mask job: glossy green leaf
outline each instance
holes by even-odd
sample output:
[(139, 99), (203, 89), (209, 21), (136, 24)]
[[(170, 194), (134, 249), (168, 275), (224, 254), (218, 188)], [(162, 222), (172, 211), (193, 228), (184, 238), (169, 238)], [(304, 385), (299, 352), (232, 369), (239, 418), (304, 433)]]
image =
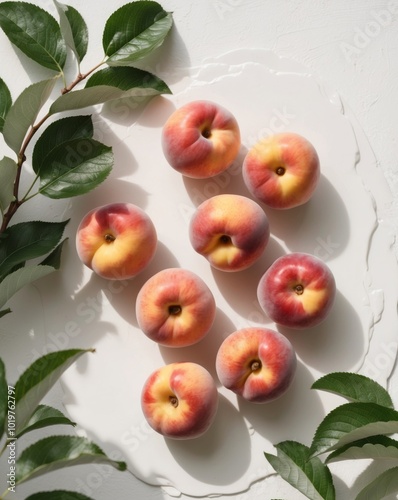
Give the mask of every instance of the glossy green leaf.
[(3, 130), (5, 118), (12, 104), (12, 100), (10, 92), (7, 86), (4, 81), (0, 78), (0, 132), (4, 131)]
[(58, 72), (62, 70), (66, 60), (66, 46), (61, 34), (60, 28), (56, 20), (45, 10), (31, 3), (18, 1), (14, 2), (10, 1), (0, 3), (0, 26), (3, 30), (11, 42), (20, 49), (23, 53), (36, 62), (45, 67)]
[(116, 66), (129, 66), (135, 61), (146, 56), (161, 45), (170, 30), (172, 26), (172, 15), (164, 10), (158, 2), (149, 1), (139, 1), (128, 3), (117, 10), (111, 15), (106, 24), (103, 35), (103, 45), (104, 51), (107, 57), (106, 64)]
[[(109, 67), (94, 73), (89, 79), (86, 84), (86, 88), (100, 86), (109, 86), (127, 92), (131, 91), (138, 92), (144, 90), (153, 91), (150, 95), (163, 94), (170, 94), (171, 92), (165, 82), (153, 74), (141, 69), (128, 67)], [(127, 97), (130, 95), (122, 96), (120, 97)]]
[(71, 349), (50, 353), (43, 356), (34, 361), (22, 374), (19, 378), (15, 386), (16, 394), (16, 400), (17, 432), (20, 432), (26, 426), (37, 407), (43, 398), (53, 386), (64, 372), (68, 368), (78, 359), (84, 354), (88, 352), (94, 352), (91, 350)]
[(53, 250), (60, 241), (68, 220), (61, 222), (54, 222), (32, 221), (18, 223), (8, 227), (3, 234), (5, 236), (0, 247), (0, 268), (1, 272), (0, 279), (2, 279), (13, 270), (15, 266), (28, 260), (42, 256)]
[(4, 363), (0, 357), (0, 440), (1, 440), (5, 431), (7, 415), (8, 405), (8, 386), (6, 378), (6, 371)]
[(84, 116), (74, 116), (63, 118), (50, 124), (44, 131), (36, 142), (33, 152), (32, 159), (32, 167), (35, 173), (39, 173), (43, 164), (48, 162), (47, 157), (56, 149), (61, 147), (74, 139), (79, 139), (92, 138), (93, 134), (93, 125), (91, 115)]
[(39, 264), (53, 267), (56, 270), (60, 269), (61, 264), (61, 260), (62, 250), (64, 245), (67, 240), (67, 238), (65, 238), (60, 244), (55, 247), (55, 249)]
[(354, 402), (373, 402), (390, 408), (394, 407), (392, 400), (388, 392), (379, 384), (373, 380), (365, 376), (356, 373), (340, 372), (334, 372), (326, 375), (317, 380), (312, 386), (312, 388), (329, 392), (342, 396)]
[(339, 448), (335, 451), (329, 454), (326, 460), (327, 463), (331, 463), (344, 460), (373, 459), (394, 459), (398, 460), (398, 441), (386, 436), (383, 435), (379, 436), (374, 436), (361, 440), (353, 442)]
[(347, 403), (338, 407), (330, 412), (321, 423), (317, 429), (311, 447), (311, 455), (317, 455), (331, 451), (352, 442), (377, 435), (386, 435), (398, 432), (398, 412), (392, 409), (373, 403)]
[(35, 443), (22, 451), (17, 460), (16, 469), (16, 483), (20, 484), (29, 479), (66, 467), (91, 463), (97, 463), (110, 465), (121, 471), (126, 470), (126, 463), (112, 460), (101, 450), (99, 446), (85, 438), (76, 436), (50, 436)]
[(286, 441), (276, 445), (277, 452), (277, 456), (265, 452), (265, 457), (274, 469), (282, 478), (299, 491), (312, 500), (335, 500), (335, 490), (331, 474), (327, 466), (324, 465), (320, 459), (316, 457), (310, 458), (310, 452), (309, 448), (300, 443), (292, 441)]
[(53, 103), (50, 109), (51, 113), (79, 109), (104, 103), (113, 100), (126, 98), (143, 97), (149, 97), (161, 94), (170, 94), (171, 92), (168, 86), (160, 79), (154, 75), (146, 71), (135, 68), (107, 68), (97, 72), (88, 80), (85, 88), (68, 93), (61, 96)]
[(82, 16), (74, 7), (61, 3), (56, 0), (53, 0), (60, 17), (60, 21), (61, 31), (67, 44), (74, 53), (78, 61), (81, 62), (86, 54), (88, 46), (88, 28)]
[(355, 500), (380, 500), (391, 494), (397, 493), (398, 489), (398, 467), (395, 467), (388, 469), (381, 474), (374, 480), (368, 485), (357, 495)]
[(0, 318), (1, 318), (6, 315), (11, 313), (12, 312), (10, 308), (6, 308), (8, 309), (0, 310)]
[(29, 432), (46, 427), (56, 425), (68, 425), (73, 426), (77, 425), (68, 418), (59, 410), (46, 405), (39, 405), (34, 412), (24, 428), (19, 431), (16, 438), (19, 438), (23, 435)]
[(57, 199), (64, 198), (68, 198), (88, 193), (104, 181), (108, 176), (112, 169), (114, 159), (112, 149), (97, 141), (87, 138), (72, 140), (57, 147), (46, 157), (46, 162), (40, 169), (40, 185), (39, 192), (48, 197)]
[(31, 126), (33, 126), (38, 114), (45, 103), (48, 99), (54, 87), (57, 77), (32, 84), (23, 91), (11, 107), (5, 119), (3, 130), (3, 134), (6, 144), (18, 155), (26, 135)]
[(40, 492), (36, 493), (27, 497), (25, 500), (93, 500), (92, 498), (82, 494), (76, 492), (63, 490), (52, 490), (54, 491)]
[(14, 182), (16, 177), (17, 171), (17, 166), (16, 162), (12, 158), (4, 157), (0, 162), (0, 210), (2, 214), (3, 214), (11, 202), (14, 198)]
[[(4, 306), (12, 296), (16, 294), (22, 288), (31, 283), (52, 273), (55, 269), (51, 266), (40, 265), (36, 266), (32, 265), (27, 267), (20, 268), (6, 276), (0, 284), (0, 309)], [(3, 315), (11, 312), (10, 309), (2, 310)]]

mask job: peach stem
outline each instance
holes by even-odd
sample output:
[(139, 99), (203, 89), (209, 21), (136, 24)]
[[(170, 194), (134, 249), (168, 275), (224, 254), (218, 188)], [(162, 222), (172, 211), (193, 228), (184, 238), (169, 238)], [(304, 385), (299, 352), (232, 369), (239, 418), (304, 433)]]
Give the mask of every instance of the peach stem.
[(251, 363), (250, 368), (252, 372), (258, 371), (261, 367), (261, 361), (257, 360), (255, 360)]
[(170, 305), (168, 309), (170, 314), (176, 316), (180, 314), (182, 310), (181, 306), (176, 304), (177, 305)]
[(105, 234), (104, 238), (107, 243), (112, 243), (116, 239), (112, 234), (106, 233), (108, 234)]
[(224, 235), (220, 236), (220, 242), (225, 245), (227, 245), (231, 243), (231, 238), (227, 235)]
[(175, 396), (170, 396), (169, 399), (171, 405), (175, 408), (177, 408), (179, 403), (178, 400), (179, 399)]

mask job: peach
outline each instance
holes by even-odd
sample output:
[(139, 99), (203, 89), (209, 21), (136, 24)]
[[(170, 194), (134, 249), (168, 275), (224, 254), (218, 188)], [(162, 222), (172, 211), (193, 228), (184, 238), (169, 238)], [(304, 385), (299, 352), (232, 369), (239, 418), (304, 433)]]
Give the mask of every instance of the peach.
[(312, 196), (318, 184), (320, 176), (320, 166), (318, 154), (313, 145), (305, 138), (298, 134), (290, 132), (276, 134), (262, 139), (251, 148), (244, 159), (242, 170), (244, 183), (254, 197), (268, 206), (275, 209), (289, 209), (306, 203)]
[(257, 295), (260, 306), (271, 320), (280, 325), (296, 329), (301, 329), (315, 326), (322, 322), (328, 315), (334, 303), (336, 292), (336, 283), (332, 271), (322, 260), (310, 254), (295, 252), (280, 257), (272, 263), (260, 279), (257, 290)]
[(192, 439), (203, 435), (209, 428), (213, 422), (218, 408), (218, 393), (215, 381), (209, 372), (199, 364), (191, 362), (176, 362), (164, 366), (154, 371), (147, 379), (142, 389), (141, 402), (142, 411), (149, 425), (157, 432), (167, 438), (180, 439)]
[(127, 203), (114, 203), (95, 208), (88, 212), (81, 221), (76, 232), (76, 247), (78, 256), (83, 263), (101, 277), (112, 280), (132, 278), (146, 268), (154, 256), (157, 245), (157, 235), (155, 227), (148, 215), (140, 207)]
[(269, 241), (270, 231), (268, 219), (262, 208), (254, 201), (244, 196), (232, 194), (222, 194), (213, 197), (201, 203), (192, 217), (189, 230), (190, 240), (195, 251), (205, 257), (214, 268), (224, 271), (238, 271), (248, 268), (261, 256)]
[(240, 131), (237, 121), (230, 111), (215, 103), (203, 100), (198, 100), (187, 103), (175, 111), (168, 119), (163, 127), (161, 141), (163, 152), (169, 164), (177, 171), (186, 176), (194, 178), (206, 178), (214, 176), (226, 170), (235, 160), (240, 150)]
[(196, 274), (186, 269), (176, 268), (169, 268), (161, 271), (154, 275), (143, 285), (138, 294), (136, 302), (136, 316), (140, 328), (149, 338), (162, 345), (173, 347), (189, 346), (198, 342), (209, 332), (215, 318), (216, 310), (216, 305), (214, 297), (206, 283)]
[(270, 329), (261, 327), (247, 327), (231, 333), (222, 343), (217, 353), (216, 360), (216, 371), (221, 384), (247, 401), (255, 403), (265, 403), (277, 399), (285, 393), (292, 383), (296, 370), (297, 360), (295, 352), (289, 340), (280, 333)]

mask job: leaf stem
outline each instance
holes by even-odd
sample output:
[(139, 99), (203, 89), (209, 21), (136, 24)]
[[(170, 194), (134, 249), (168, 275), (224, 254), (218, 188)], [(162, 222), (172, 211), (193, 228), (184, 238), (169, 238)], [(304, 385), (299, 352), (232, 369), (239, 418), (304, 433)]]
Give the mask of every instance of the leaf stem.
[(79, 70), (79, 73), (74, 81), (69, 84), (71, 85), (65, 87), (61, 92), (63, 94), (67, 93), (74, 89), (80, 82), (84, 80), (100, 67), (105, 63), (105, 60), (102, 60), (101, 62), (96, 65), (90, 70), (86, 73), (82, 74)]
[(20, 151), (18, 155), (17, 170), (14, 185), (13, 191), (14, 199), (10, 204), (7, 211), (4, 215), (1, 226), (0, 230), (0, 234), (4, 232), (7, 228), (12, 218), (15, 214), (18, 209), (25, 201), (25, 199), (19, 199), (19, 189), (22, 170), (23, 165), (26, 159), (26, 150), (31, 141), (33, 137), (39, 129), (50, 116), (48, 112), (39, 122), (31, 127), (24, 141)]
[[(23, 203), (32, 198), (35, 194), (28, 197), (28, 195), (33, 187), (33, 186), (37, 180), (37, 176), (28, 191), (22, 199), (19, 199), (19, 191), (21, 174), (23, 165), (26, 159), (26, 150), (35, 134), (51, 115), (49, 112), (43, 118), (30, 128), (29, 132), (25, 138), (18, 156), (16, 177), (15, 177), (13, 193), (14, 199), (10, 204), (7, 210), (4, 214), (0, 228), (0, 234), (4, 233), (8, 226), (12, 218)], [(105, 63), (105, 59), (104, 59), (85, 74), (79, 73), (74, 81), (69, 86), (65, 86), (61, 91), (63, 95), (73, 90), (80, 82), (84, 80)], [(61, 71), (65, 84), (65, 76), (62, 70)]]

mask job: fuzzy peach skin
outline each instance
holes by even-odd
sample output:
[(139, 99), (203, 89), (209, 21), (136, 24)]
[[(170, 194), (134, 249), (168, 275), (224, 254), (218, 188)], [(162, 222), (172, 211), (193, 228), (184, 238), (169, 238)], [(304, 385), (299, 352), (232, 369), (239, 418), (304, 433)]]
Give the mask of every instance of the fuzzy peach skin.
[(271, 320), (280, 325), (296, 329), (301, 329), (315, 326), (322, 322), (329, 314), (334, 302), (336, 293), (336, 284), (334, 276), (329, 267), (318, 258), (310, 254), (295, 252), (283, 256), (274, 261), (260, 279), (257, 290), (257, 295), (260, 306)]
[(200, 365), (192, 362), (176, 362), (164, 366), (153, 372), (146, 381), (143, 387), (141, 397), (141, 405), (143, 413), (148, 423), (155, 431), (168, 438), (179, 439), (192, 439), (203, 435), (209, 428), (213, 422), (218, 408), (218, 393), (215, 381), (208, 371)]
[(306, 203), (312, 196), (318, 184), (320, 177), (320, 164), (317, 152), (312, 144), (301, 135), (293, 133), (279, 133), (261, 140), (248, 151), (242, 166), (243, 181), (254, 197), (273, 209), (290, 209)]
[(246, 400), (255, 403), (266, 403), (276, 399), (284, 394), (290, 386), (294, 378), (297, 362), (295, 351), (287, 338), (278, 332), (267, 328), (259, 327), (248, 327), (236, 331), (228, 336), (222, 343), (217, 353), (216, 360), (216, 371), (221, 384)]
[(189, 234), (191, 243), (195, 251), (205, 257), (214, 268), (224, 271), (234, 272), (248, 268), (261, 256), (269, 241), (270, 231), (268, 219), (264, 211), (255, 201), (243, 196), (232, 194), (223, 194), (212, 197), (200, 204), (190, 221)]
[(132, 278), (144, 269), (151, 261), (155, 253), (157, 245), (157, 235), (155, 227), (148, 215), (141, 209), (133, 204), (125, 203), (113, 203), (93, 209), (84, 216), (78, 227), (76, 234), (76, 247), (78, 256), (83, 263), (101, 277), (112, 280)]
[(169, 164), (176, 170), (186, 176), (194, 178), (206, 178), (214, 176), (226, 170), (235, 160), (240, 150), (241, 144), (239, 127), (237, 121), (230, 111), (219, 105), (209, 101), (200, 100), (190, 102), (177, 109), (168, 119), (163, 127), (161, 141), (163, 152)]
[(197, 343), (207, 335), (214, 321), (216, 312), (216, 304), (213, 294), (205, 282), (196, 274), (186, 269), (176, 268), (167, 268), (154, 275), (146, 281), (138, 293), (136, 301), (136, 315), (138, 324), (142, 331), (151, 339), (159, 344), (171, 347), (180, 347), (187, 346)]

